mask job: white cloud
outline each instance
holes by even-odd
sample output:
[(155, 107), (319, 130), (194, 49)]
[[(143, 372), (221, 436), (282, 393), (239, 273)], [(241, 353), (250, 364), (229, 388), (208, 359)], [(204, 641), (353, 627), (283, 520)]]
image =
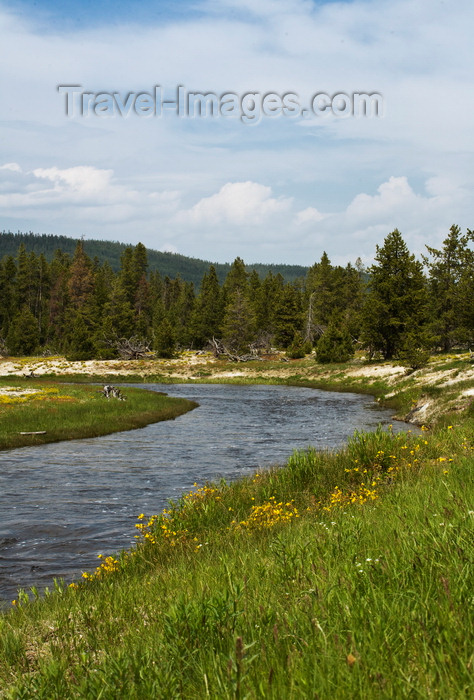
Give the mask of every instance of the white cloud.
[(390, 217), (400, 211), (400, 208), (404, 208), (410, 206), (416, 207), (417, 201), (417, 197), (410, 186), (406, 177), (392, 177), (387, 182), (383, 183), (379, 186), (377, 195), (360, 194), (356, 196), (348, 207), (346, 214), (356, 224), (362, 221), (371, 221), (375, 218), (383, 218)]
[(98, 201), (105, 196), (109, 199), (114, 197), (119, 198), (121, 189), (114, 186), (111, 182), (113, 171), (99, 169), (89, 166), (77, 166), (72, 168), (62, 169), (55, 167), (46, 169), (38, 168), (32, 171), (34, 176), (41, 180), (47, 180), (53, 183), (53, 192), (59, 195), (68, 195), (81, 200), (94, 200)]
[[(96, 224), (98, 220), (106, 222), (118, 222), (129, 221), (134, 218), (141, 219), (144, 215), (148, 217), (175, 211), (179, 194), (174, 191), (145, 191), (143, 187), (139, 190), (130, 188), (116, 181), (113, 170), (98, 169), (91, 166), (79, 166), (63, 169), (57, 167), (47, 168), (36, 168), (31, 171), (24, 171), (14, 163), (0, 168), (5, 173), (0, 180), (0, 186), (4, 193), (0, 195), (0, 206), (6, 216), (30, 216), (42, 212), (65, 221), (72, 216)], [(14, 173), (16, 177), (14, 181), (8, 179), (8, 173)]]
[(7, 163), (1, 166), (0, 165), (0, 170), (5, 170), (13, 172), (21, 173), (22, 171), (21, 167), (16, 163)]
[(210, 225), (214, 226), (223, 223), (240, 226), (254, 226), (262, 224), (271, 217), (288, 211), (292, 203), (292, 198), (272, 198), (272, 189), (256, 182), (247, 181), (247, 182), (226, 183), (218, 192), (208, 197), (203, 198), (190, 209), (179, 213), (176, 220), (181, 223), (189, 223), (197, 225)]
[(307, 207), (307, 208), (298, 212), (296, 216), (296, 225), (302, 225), (318, 223), (324, 219), (327, 215), (323, 214), (313, 207)]

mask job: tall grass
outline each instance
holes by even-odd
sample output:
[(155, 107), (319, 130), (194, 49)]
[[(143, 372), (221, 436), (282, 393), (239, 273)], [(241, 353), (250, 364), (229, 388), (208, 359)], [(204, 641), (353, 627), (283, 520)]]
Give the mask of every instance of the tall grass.
[(473, 547), (473, 422), (470, 417), (462, 424), (405, 436), (379, 430), (372, 435), (356, 434), (344, 450), (334, 453), (308, 450), (294, 454), (285, 468), (271, 470), (229, 485), (222, 482), (198, 487), (156, 516), (139, 514), (136, 549), (98, 562), (98, 568), (70, 587), (58, 583), (54, 592), (35, 602), (22, 592), (9, 614), (0, 618), (0, 698), (38, 698), (296, 698), (471, 698), (473, 661), (472, 579)]

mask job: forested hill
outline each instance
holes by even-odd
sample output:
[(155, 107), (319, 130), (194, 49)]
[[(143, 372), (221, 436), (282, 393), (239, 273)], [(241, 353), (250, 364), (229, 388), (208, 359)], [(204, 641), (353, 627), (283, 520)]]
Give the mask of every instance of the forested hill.
[[(16, 256), (21, 242), (27, 250), (38, 255), (43, 254), (49, 263), (58, 249), (72, 257), (76, 248), (77, 240), (69, 237), (56, 235), (28, 233), (15, 233), (3, 231), (0, 235), (0, 260), (6, 255)], [(189, 257), (179, 254), (147, 249), (149, 271), (159, 271), (161, 276), (173, 279), (179, 276), (185, 281), (193, 283), (197, 289), (200, 285), (204, 274), (208, 272), (211, 262)], [(127, 247), (124, 243), (100, 240), (84, 240), (84, 251), (92, 259), (96, 257), (101, 264), (107, 261), (115, 273), (120, 270), (120, 263), (122, 254)], [(270, 270), (276, 276), (279, 272), (286, 282), (292, 282), (299, 278), (305, 278), (308, 268), (302, 266), (278, 264), (246, 263), (249, 270), (255, 269), (261, 278), (265, 277)], [(215, 268), (219, 282), (223, 283), (231, 267), (231, 263), (212, 263)]]

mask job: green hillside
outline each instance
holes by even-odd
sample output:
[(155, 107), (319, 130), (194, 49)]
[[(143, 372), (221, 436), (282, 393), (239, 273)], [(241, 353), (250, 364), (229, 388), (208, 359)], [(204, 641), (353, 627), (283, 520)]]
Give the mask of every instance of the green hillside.
[[(147, 249), (149, 266), (149, 270), (158, 270), (163, 277), (167, 276), (174, 279), (179, 275), (184, 281), (193, 282), (197, 288), (200, 284), (203, 276), (208, 270), (210, 264), (214, 264), (219, 281), (223, 282), (231, 267), (230, 263), (214, 263), (178, 254)], [(76, 239), (58, 235), (27, 233), (15, 233), (3, 231), (0, 235), (0, 259), (7, 255), (16, 256), (21, 242), (25, 245), (27, 251), (39, 254), (43, 254), (49, 262), (58, 248), (72, 256), (77, 243)], [(92, 258), (97, 257), (100, 263), (107, 261), (116, 273), (120, 268), (120, 258), (127, 245), (116, 241), (92, 240), (84, 240), (84, 251)], [(248, 269), (255, 269), (261, 277), (265, 277), (267, 273), (271, 270), (274, 275), (280, 273), (286, 281), (293, 281), (298, 278), (306, 276), (307, 268), (298, 265), (268, 264), (247, 264)]]

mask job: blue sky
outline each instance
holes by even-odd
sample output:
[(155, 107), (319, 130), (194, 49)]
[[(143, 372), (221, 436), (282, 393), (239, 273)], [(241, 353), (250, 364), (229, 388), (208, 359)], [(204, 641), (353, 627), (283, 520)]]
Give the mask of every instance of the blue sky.
[[(354, 262), (358, 256), (368, 263), (387, 234), (398, 226), (413, 253), (423, 253), (425, 244), (439, 246), (453, 223), (474, 229), (473, 168), (474, 58), (470, 29), (474, 24), (474, 4), (469, 0), (449, 4), (438, 0), (354, 0), (344, 3), (302, 0), (210, 0), (190, 2), (0, 2), (0, 132), (0, 228), (118, 240), (222, 262), (241, 256), (247, 262), (314, 263), (325, 249), (334, 263)], [(56, 86), (79, 83), (85, 92), (137, 94), (161, 84), (166, 99), (172, 99), (178, 84), (193, 92), (276, 94), (294, 93), (305, 107), (315, 93), (378, 92), (383, 98), (383, 117), (374, 118), (266, 115), (250, 125), (235, 117), (184, 118), (168, 109), (162, 117), (112, 114), (66, 117), (64, 96)]]
[(18, 2), (5, 2), (4, 7), (11, 11), (33, 20), (37, 26), (42, 25), (44, 29), (49, 29), (55, 32), (59, 28), (64, 31), (74, 31), (103, 26), (107, 27), (115, 23), (122, 25), (127, 22), (143, 24), (155, 23), (160, 24), (164, 21), (170, 21), (189, 18), (193, 16), (198, 17), (202, 14), (197, 3), (191, 2), (171, 0), (160, 2), (144, 0), (133, 2), (129, 0), (83, 1), (67, 0), (63, 1), (47, 0), (22, 0)]

